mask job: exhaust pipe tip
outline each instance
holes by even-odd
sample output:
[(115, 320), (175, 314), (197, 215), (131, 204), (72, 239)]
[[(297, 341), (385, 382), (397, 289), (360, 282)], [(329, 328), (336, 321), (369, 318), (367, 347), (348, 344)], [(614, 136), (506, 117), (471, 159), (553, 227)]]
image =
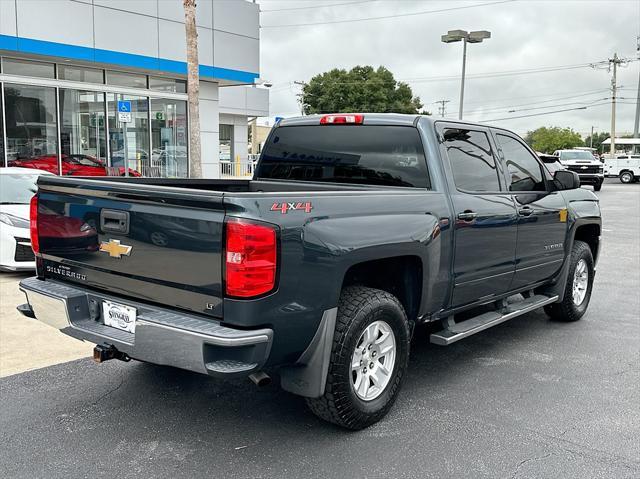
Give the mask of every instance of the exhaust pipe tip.
[(271, 382), (271, 377), (262, 371), (258, 371), (260, 372), (253, 373), (249, 375), (249, 377), (254, 384), (259, 387), (263, 387), (268, 386)]

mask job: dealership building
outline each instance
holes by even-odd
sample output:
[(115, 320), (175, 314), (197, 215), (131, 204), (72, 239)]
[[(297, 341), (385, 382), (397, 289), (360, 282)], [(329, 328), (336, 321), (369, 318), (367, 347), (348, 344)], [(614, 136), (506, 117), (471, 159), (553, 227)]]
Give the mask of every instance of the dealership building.
[[(183, 0), (0, 0), (0, 165), (35, 167), (70, 175), (80, 165), (102, 169), (111, 176), (133, 171), (149, 177), (188, 177), (188, 119), (186, 87), (186, 49)], [(247, 164), (248, 121), (268, 114), (268, 90), (259, 86), (259, 12), (257, 4), (243, 0), (197, 0), (197, 18), (200, 82), (200, 121), (203, 176), (213, 178), (239, 171), (234, 165)], [(118, 105), (131, 110), (129, 115), (119, 115)]]

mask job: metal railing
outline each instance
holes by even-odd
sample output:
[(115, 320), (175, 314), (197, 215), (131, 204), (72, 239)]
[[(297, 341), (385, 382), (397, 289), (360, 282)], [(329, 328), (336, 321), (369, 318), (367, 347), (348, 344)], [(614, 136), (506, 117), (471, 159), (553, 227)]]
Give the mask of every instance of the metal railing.
[(221, 161), (219, 165), (220, 169), (220, 178), (233, 178), (250, 179), (253, 175), (255, 167), (255, 161), (236, 161), (232, 162), (226, 161)]

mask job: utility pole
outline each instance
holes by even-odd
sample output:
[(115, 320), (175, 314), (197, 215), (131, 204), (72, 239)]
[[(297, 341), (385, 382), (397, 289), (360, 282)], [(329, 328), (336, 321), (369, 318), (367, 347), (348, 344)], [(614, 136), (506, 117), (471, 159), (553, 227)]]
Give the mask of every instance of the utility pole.
[(593, 140), (594, 130), (594, 126), (591, 126), (590, 144), (590, 148), (593, 148)]
[[(639, 69), (638, 87), (637, 94), (636, 109), (634, 126), (633, 137), (638, 138), (639, 137), (640, 117), (640, 66)], [(637, 38), (637, 52), (638, 60), (640, 60), (640, 35)]]
[(438, 108), (438, 110), (442, 118), (443, 117), (444, 119), (446, 107), (446, 103), (448, 103), (451, 101), (449, 100), (444, 99), (434, 102), (441, 105)]
[(611, 151), (610, 149), (611, 158), (615, 158), (615, 139), (616, 131), (615, 133), (616, 121), (616, 106), (617, 84), (617, 66), (625, 62), (617, 56), (615, 52), (613, 58), (609, 59), (609, 64), (613, 69), (613, 73), (611, 83), (612, 98), (611, 109)]
[(306, 87), (306, 82), (302, 81), (293, 81), (293, 84), (302, 87), (302, 92), (296, 96), (298, 96), (298, 103), (300, 104), (300, 108), (301, 116), (305, 115), (304, 109), (303, 94), (305, 85)]

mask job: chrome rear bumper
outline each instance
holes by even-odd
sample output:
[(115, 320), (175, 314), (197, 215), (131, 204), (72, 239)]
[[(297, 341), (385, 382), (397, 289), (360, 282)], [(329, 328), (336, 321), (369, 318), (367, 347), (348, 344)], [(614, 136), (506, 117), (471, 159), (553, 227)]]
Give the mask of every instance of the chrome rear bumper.
[[(20, 288), (27, 297), (28, 305), (22, 305), (17, 309), (26, 316), (32, 316), (70, 336), (95, 343), (109, 345), (133, 358), (157, 364), (168, 365), (192, 371), (216, 376), (245, 375), (260, 370), (268, 358), (273, 338), (273, 330), (264, 328), (257, 330), (239, 330), (220, 325), (218, 321), (116, 297), (100, 294), (79, 287), (34, 277), (20, 281)], [(104, 325), (101, 317), (102, 303), (105, 299), (136, 308), (137, 312), (135, 334)]]

